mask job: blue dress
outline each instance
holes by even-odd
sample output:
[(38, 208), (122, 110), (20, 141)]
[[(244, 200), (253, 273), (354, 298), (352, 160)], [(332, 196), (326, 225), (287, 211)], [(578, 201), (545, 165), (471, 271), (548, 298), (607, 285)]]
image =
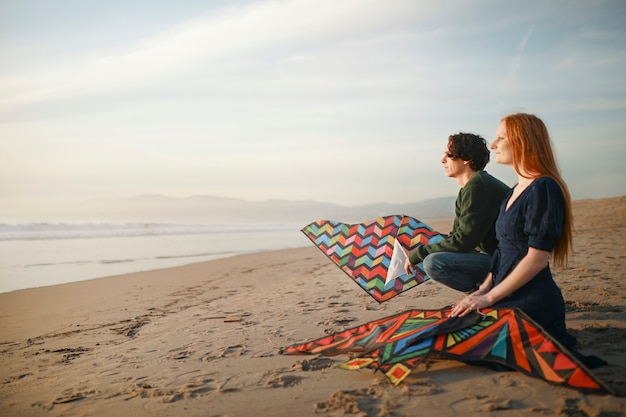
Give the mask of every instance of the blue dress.
[[(551, 252), (562, 231), (565, 211), (564, 196), (557, 182), (548, 177), (541, 177), (532, 182), (506, 210), (506, 206), (511, 196), (512, 190), (501, 204), (499, 216), (496, 222), (496, 236), (499, 243), (493, 257), (491, 270), (494, 287), (502, 282), (527, 253), (530, 247), (545, 251)], [(507, 297), (495, 303), (493, 307), (504, 308), (518, 307), (522, 310), (566, 347), (572, 347), (576, 342), (575, 337), (567, 332), (565, 324), (565, 306), (561, 291), (553, 279), (549, 265), (526, 284)]]

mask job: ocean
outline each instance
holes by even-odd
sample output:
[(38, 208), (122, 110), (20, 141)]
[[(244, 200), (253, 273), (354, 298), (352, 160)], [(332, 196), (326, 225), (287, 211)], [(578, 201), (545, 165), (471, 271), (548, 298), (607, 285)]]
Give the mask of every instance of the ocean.
[(0, 224), (0, 293), (29, 288), (54, 285), (121, 274), (179, 266), (242, 254), (309, 246), (310, 242), (300, 231), (301, 225), (193, 225), (138, 223), (115, 224), (109, 223), (57, 223), (33, 223), (14, 225)]

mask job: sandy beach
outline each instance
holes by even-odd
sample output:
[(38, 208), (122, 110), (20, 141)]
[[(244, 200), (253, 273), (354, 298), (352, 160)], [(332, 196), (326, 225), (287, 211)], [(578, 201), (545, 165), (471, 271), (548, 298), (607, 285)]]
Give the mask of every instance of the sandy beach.
[[(461, 294), (430, 281), (379, 305), (314, 247), (246, 255), (185, 266), (0, 294), (0, 416), (274, 416), (454, 416), (458, 415), (509, 416), (626, 416), (626, 286), (623, 275), (626, 265), (626, 197), (574, 201), (575, 226), (574, 256), (567, 269), (553, 271), (566, 299), (568, 325), (579, 340), (578, 351), (603, 357), (609, 364), (593, 372), (617, 392), (616, 396), (585, 393), (513, 372), (500, 372), (434, 357), (426, 360), (401, 384), (393, 387), (382, 374), (370, 370), (346, 371), (335, 368), (347, 357), (287, 356), (278, 354), (281, 348), (412, 308), (437, 309), (455, 302)], [(433, 227), (447, 233), (451, 221), (432, 223)]]

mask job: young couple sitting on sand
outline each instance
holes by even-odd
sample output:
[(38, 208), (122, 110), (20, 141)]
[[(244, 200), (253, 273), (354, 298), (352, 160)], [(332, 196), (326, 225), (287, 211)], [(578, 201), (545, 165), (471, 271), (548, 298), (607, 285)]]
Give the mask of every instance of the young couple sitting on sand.
[(565, 323), (565, 303), (559, 288), (553, 279), (549, 264), (550, 256), (556, 266), (565, 266), (572, 247), (572, 218), (570, 194), (559, 172), (546, 126), (538, 117), (528, 114), (513, 114), (503, 118), (497, 130), (496, 138), (490, 146), (498, 163), (510, 166), (517, 173), (518, 183), (511, 189), (485, 171), (490, 152), (484, 139), (477, 135), (461, 133), (450, 136), (441, 162), (448, 177), (455, 178), (461, 187), (455, 205), (455, 217), (452, 230), (446, 238), (439, 242), (420, 246), (410, 252), (405, 267), (408, 274), (420, 261), (431, 279), (468, 294), (452, 307), (451, 316), (462, 316), (485, 307), (508, 308), (519, 307), (564, 346), (570, 348), (576, 344), (576, 338), (567, 331)]

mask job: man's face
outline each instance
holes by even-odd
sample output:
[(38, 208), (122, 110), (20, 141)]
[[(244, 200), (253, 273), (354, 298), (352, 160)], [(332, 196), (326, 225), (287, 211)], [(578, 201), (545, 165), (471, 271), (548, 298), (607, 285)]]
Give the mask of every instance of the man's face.
[(443, 157), (441, 161), (445, 172), (447, 176), (451, 178), (455, 178), (465, 171), (466, 167), (465, 161), (460, 158), (453, 156), (448, 147), (446, 147)]

